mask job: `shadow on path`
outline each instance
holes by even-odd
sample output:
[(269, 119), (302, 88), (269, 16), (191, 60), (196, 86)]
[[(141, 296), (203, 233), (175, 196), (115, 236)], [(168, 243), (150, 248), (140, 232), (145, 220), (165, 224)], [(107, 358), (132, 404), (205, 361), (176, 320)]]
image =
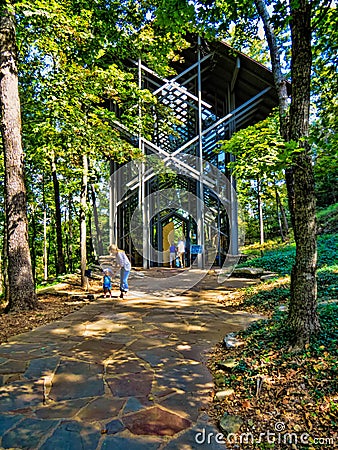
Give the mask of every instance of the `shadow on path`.
[(211, 423), (205, 411), (213, 388), (212, 377), (205, 364), (209, 350), (227, 334), (242, 329), (259, 317), (243, 312), (229, 313), (217, 301), (218, 292), (230, 291), (243, 286), (250, 280), (229, 279), (224, 286), (218, 286), (213, 277), (207, 277), (196, 287), (184, 295), (177, 295), (172, 288), (156, 290), (156, 283), (151, 293), (146, 279), (140, 275), (131, 278), (132, 290), (126, 299), (99, 299), (60, 320), (12, 338), (10, 342), (0, 346), (0, 432), (2, 448), (16, 448), (52, 450), (141, 449), (220, 449), (225, 447), (214, 440), (207, 442), (196, 441), (196, 435), (203, 430), (216, 436), (218, 432)]

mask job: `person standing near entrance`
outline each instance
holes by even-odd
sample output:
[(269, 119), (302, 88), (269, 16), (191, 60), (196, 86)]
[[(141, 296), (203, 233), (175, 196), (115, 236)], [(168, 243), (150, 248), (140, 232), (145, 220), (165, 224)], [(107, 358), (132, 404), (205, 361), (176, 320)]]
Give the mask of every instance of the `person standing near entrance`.
[(177, 250), (176, 246), (174, 242), (172, 242), (169, 248), (169, 252), (170, 266), (171, 268), (174, 267), (175, 263), (176, 255), (176, 250)]
[(131, 269), (131, 264), (127, 256), (124, 251), (120, 249), (115, 245), (109, 245), (109, 253), (116, 258), (116, 265), (120, 267), (120, 298), (124, 298), (124, 294), (127, 293), (129, 288), (128, 283), (128, 279)]
[(185, 243), (182, 237), (178, 242), (177, 246), (177, 250), (180, 263), (182, 269), (183, 267), (184, 269), (184, 265), (185, 247)]

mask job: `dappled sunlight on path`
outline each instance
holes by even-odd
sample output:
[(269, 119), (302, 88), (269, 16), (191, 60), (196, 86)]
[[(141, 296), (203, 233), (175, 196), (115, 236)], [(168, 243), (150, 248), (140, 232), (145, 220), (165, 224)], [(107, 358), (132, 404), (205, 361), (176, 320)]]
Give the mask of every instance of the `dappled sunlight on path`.
[(202, 282), (201, 293), (196, 286), (184, 295), (172, 289), (145, 291), (145, 277), (131, 278), (132, 290), (124, 300), (98, 298), (83, 308), (58, 321), (12, 338), (9, 343), (0, 346), (0, 376), (3, 385), (0, 396), (0, 427), (1, 445), (5, 448), (60, 449), (69, 448), (90, 449), (134, 448), (159, 449), (182, 448), (224, 448), (223, 444), (197, 445), (194, 437), (202, 428), (216, 431), (205, 413), (213, 388), (212, 377), (205, 365), (209, 350), (227, 334), (245, 327), (258, 317), (247, 313), (229, 313), (219, 303), (217, 297), (221, 291), (230, 291), (250, 281), (230, 280), (228, 286), (210, 286), (210, 279)]

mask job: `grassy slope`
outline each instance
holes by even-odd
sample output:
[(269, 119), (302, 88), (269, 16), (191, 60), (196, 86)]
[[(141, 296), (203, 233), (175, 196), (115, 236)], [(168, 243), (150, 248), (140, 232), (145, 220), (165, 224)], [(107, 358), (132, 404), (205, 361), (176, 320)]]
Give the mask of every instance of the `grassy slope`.
[[(318, 226), (319, 230), (325, 230), (326, 234), (318, 235), (318, 298), (319, 302), (330, 300), (338, 299), (338, 232), (334, 231), (338, 229), (338, 203), (318, 213)], [(262, 296), (269, 296), (275, 298), (275, 306), (280, 305), (278, 293), (280, 292), (282, 302), (285, 303), (288, 276), (290, 275), (292, 266), (294, 263), (296, 248), (294, 243), (288, 244), (278, 244), (269, 242), (262, 248), (257, 245), (250, 246), (242, 250), (250, 257), (244, 265), (249, 265), (253, 267), (261, 267), (286, 277), (282, 292), (279, 282), (275, 292), (271, 289), (270, 293), (263, 293)], [(270, 310), (274, 306), (269, 297), (269, 305), (267, 305)], [(260, 302), (252, 298), (253, 303), (259, 304)], [(260, 255), (262, 250), (264, 256), (257, 256)], [(249, 293), (248, 298), (252, 297)], [(257, 293), (259, 298), (259, 291)], [(263, 291), (262, 289), (257, 289)]]
[[(246, 331), (238, 334), (239, 339), (244, 340), (245, 346), (229, 350), (220, 345), (209, 366), (218, 380), (221, 372), (217, 362), (221, 359), (234, 358), (238, 363), (230, 374), (224, 373), (224, 387), (232, 387), (236, 393), (221, 401), (216, 400), (212, 408), (215, 418), (220, 419), (224, 412), (241, 416), (244, 420), (241, 432), (273, 431), (277, 421), (284, 423), (288, 432), (300, 430), (311, 435), (308, 445), (295, 447), (299, 449), (311, 449), (318, 448), (311, 439), (320, 438), (335, 439), (334, 446), (330, 440), (327, 445), (320, 445), (322, 449), (338, 447), (338, 253), (338, 203), (318, 213), (319, 230), (326, 233), (318, 236), (318, 289), (319, 311), (322, 331), (304, 350), (297, 353), (287, 350), (288, 334), (285, 328), (286, 311), (289, 295), (289, 277), (295, 254), (295, 244), (284, 245), (271, 243), (265, 244), (263, 257), (256, 256), (263, 250), (258, 246), (251, 246), (243, 250), (250, 256), (245, 265), (265, 268), (279, 274), (280, 278), (263, 283), (243, 290), (238, 305), (242, 308), (262, 312), (268, 315), (269, 319), (256, 322)], [(244, 448), (264, 449), (266, 448), (283, 449), (287, 447), (277, 444), (258, 443)], [(261, 393), (257, 396), (257, 377), (265, 380)]]

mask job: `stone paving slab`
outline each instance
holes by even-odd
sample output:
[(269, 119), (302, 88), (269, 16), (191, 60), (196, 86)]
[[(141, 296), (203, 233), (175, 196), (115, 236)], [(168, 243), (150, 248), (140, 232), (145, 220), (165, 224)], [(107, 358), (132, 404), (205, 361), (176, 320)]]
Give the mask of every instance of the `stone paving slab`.
[(3, 434), (2, 441), (2, 446), (5, 448), (20, 448), (24, 449), (29, 448), (29, 449), (38, 448), (41, 441), (47, 433), (57, 426), (57, 422), (52, 420), (43, 420), (30, 418), (26, 418), (18, 423), (16, 423), (12, 429), (7, 431)]
[(97, 449), (101, 436), (101, 432), (100, 427), (89, 424), (84, 425), (76, 420), (72, 421), (62, 421), (52, 434), (50, 435), (40, 447), (33, 447), (42, 450), (84, 450)]
[(66, 360), (62, 360), (59, 365), (52, 380), (52, 387), (49, 394), (49, 398), (55, 401), (59, 401), (71, 399), (91, 397), (102, 396), (104, 393), (103, 370), (103, 366), (96, 364), (80, 361)]
[(34, 412), (37, 418), (46, 419), (67, 419), (75, 417), (80, 411), (83, 408), (88, 404), (88, 398), (82, 398), (78, 399), (65, 401), (54, 402), (50, 401), (44, 405), (40, 408), (36, 408)]
[(0, 412), (15, 412), (18, 410), (29, 409), (43, 404), (44, 400), (44, 388), (43, 384), (36, 381), (15, 381), (13, 382), (1, 387), (0, 400)]
[(151, 394), (153, 379), (153, 373), (144, 371), (136, 374), (131, 373), (117, 378), (106, 378), (106, 382), (108, 385), (113, 395), (120, 398), (127, 397), (134, 397), (138, 396), (143, 397), (150, 396)]
[[(134, 276), (132, 282), (134, 290), (124, 300), (99, 298), (63, 319), (12, 338), (0, 348), (0, 449), (21, 448), (39, 450), (118, 450), (225, 449), (225, 443), (219, 443), (215, 437), (218, 432), (205, 413), (213, 387), (213, 380), (205, 364), (210, 350), (227, 334), (245, 327), (259, 317), (244, 313), (231, 313), (221, 307), (214, 293), (220, 289), (217, 285), (209, 289), (204, 285), (202, 295), (197, 292), (184, 296), (172, 289), (154, 292), (143, 286), (149, 281)], [(240, 281), (230, 281), (225, 290), (241, 287)], [(188, 280), (189, 270), (184, 275)]]
[(38, 359), (34, 359), (29, 362), (28, 367), (23, 376), (27, 379), (39, 379), (45, 376), (51, 375), (54, 372), (60, 361), (60, 357), (56, 356), (51, 356), (53, 357), (48, 357), (44, 358), (44, 357)]

